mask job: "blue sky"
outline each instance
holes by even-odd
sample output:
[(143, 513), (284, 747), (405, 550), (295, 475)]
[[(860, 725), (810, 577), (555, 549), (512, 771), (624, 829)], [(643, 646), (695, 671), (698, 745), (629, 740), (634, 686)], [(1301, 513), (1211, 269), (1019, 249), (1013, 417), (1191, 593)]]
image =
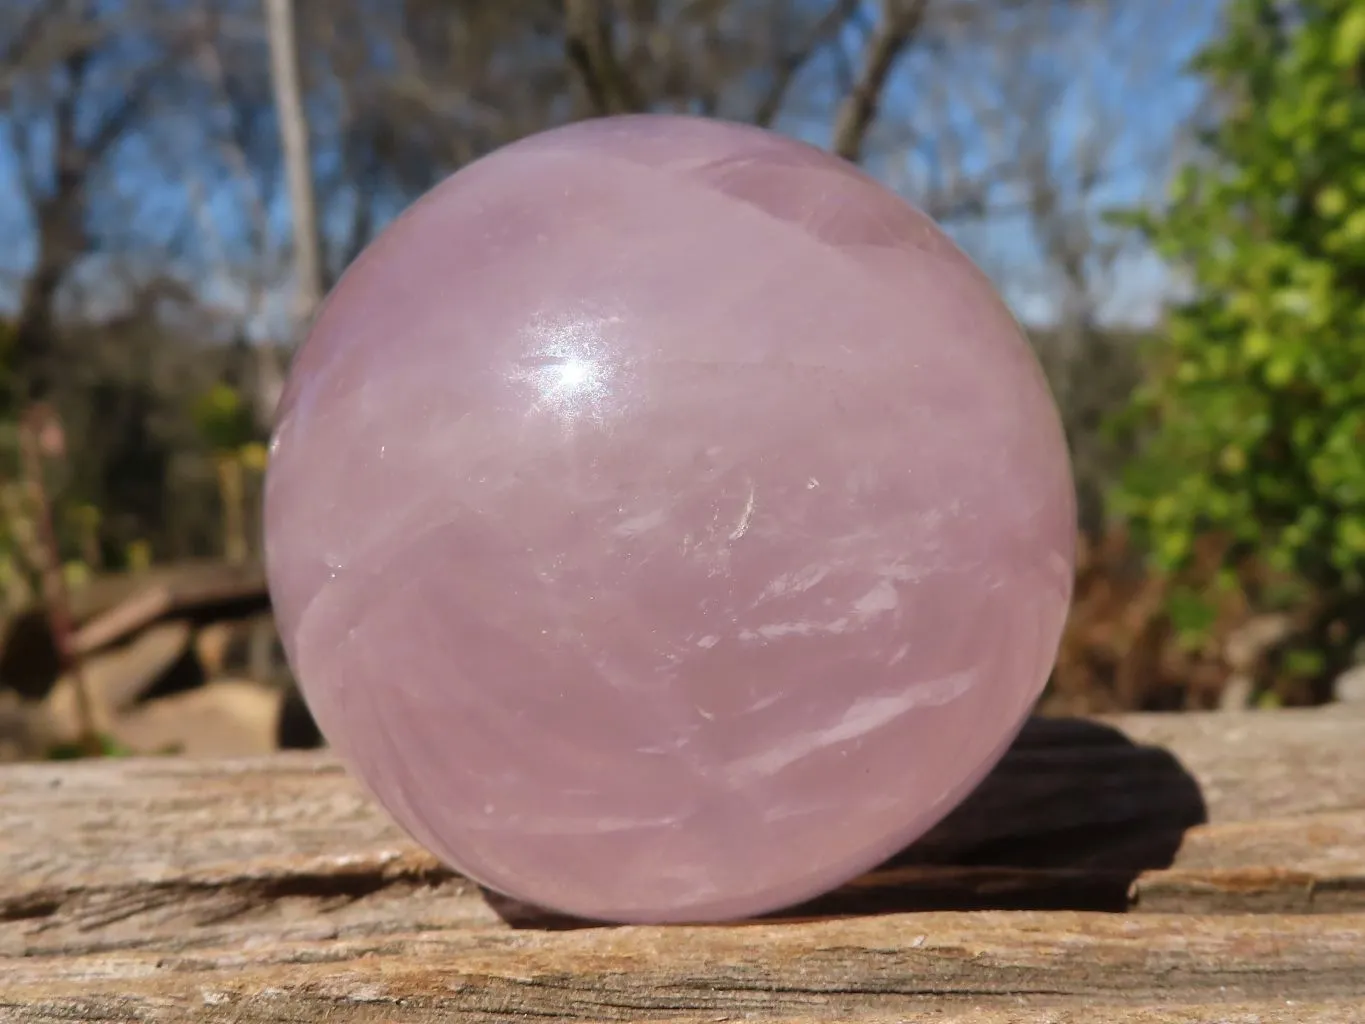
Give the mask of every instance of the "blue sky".
[[(1022, 61), (1059, 87), (1057, 103), (1014, 122), (991, 140), (978, 127), (965, 131), (959, 165), (1008, 162), (1017, 148), (1043, 142), (1067, 203), (1080, 203), (1065, 191), (1078, 146), (1098, 132), (1105, 138), (1103, 184), (1086, 201), (1087, 215), (1095, 224), (1105, 208), (1158, 199), (1175, 154), (1174, 142), (1200, 96), (1198, 84), (1183, 74), (1183, 66), (1214, 26), (1218, 0), (1151, 0), (1124, 4), (1120, 16), (1068, 22), (1044, 38), (1023, 40), (1009, 60)], [(952, 60), (916, 53), (904, 61), (887, 95), (872, 143), (873, 152), (893, 155), (874, 158), (870, 169), (913, 199), (922, 194), (928, 164), (908, 152), (902, 140), (907, 130), (930, 135), (943, 123), (966, 124), (968, 108), (1016, 72), (979, 64), (983, 57), (967, 52)], [(136, 214), (132, 222), (154, 256), (158, 238), (169, 239), (186, 214), (189, 183), (175, 165), (199, 144), (196, 125), (189, 127), (174, 153), (144, 137), (128, 140), (119, 155), (106, 200)], [(1057, 285), (1048, 275), (1028, 216), (1001, 215), (948, 227), (993, 277), (1022, 319), (1048, 320), (1056, 310)], [(32, 257), (31, 234), (11, 147), (0, 133), (0, 304), (10, 305)], [(1111, 274), (1098, 281), (1104, 311), (1114, 319), (1149, 321), (1158, 314), (1167, 283), (1165, 271), (1148, 253), (1124, 254)], [(233, 239), (245, 218), (237, 197), (225, 191), (212, 198), (216, 230), (195, 235), (200, 243), (212, 243), (206, 235)], [(832, 116), (782, 122), (781, 128), (819, 143), (827, 143)], [(280, 240), (287, 236), (288, 211), (278, 188), (269, 208), (272, 228)], [(231, 304), (241, 294), (219, 274), (211, 289), (216, 299)], [(1020, 199), (1007, 188), (996, 188), (992, 200), (1008, 208)], [(281, 314), (286, 304), (275, 300), (271, 310)], [(161, 109), (174, 106), (162, 97)], [(1002, 96), (1006, 108), (1015, 97)]]
[[(994, 160), (1010, 161), (1035, 144), (1044, 148), (1064, 205), (1082, 211), (1091, 230), (1107, 241), (1115, 237), (1101, 222), (1107, 210), (1162, 201), (1170, 172), (1187, 150), (1185, 132), (1203, 95), (1202, 86), (1185, 68), (1216, 28), (1220, 0), (1144, 0), (1138, 3), (1097, 4), (1046, 39), (1022, 41), (1031, 68), (1057, 88), (1054, 104), (1020, 119), (1014, 126), (1013, 147), (996, 145)], [(1046, 321), (1055, 317), (1058, 288), (1048, 273), (1031, 217), (998, 212), (982, 222), (948, 226), (993, 277), (1019, 315), (1027, 321)], [(1149, 253), (1134, 246), (1094, 279), (1101, 314), (1112, 320), (1149, 323), (1158, 316), (1169, 284), (1164, 266)], [(1085, 195), (1076, 186), (1077, 155), (1097, 138), (1102, 170), (1099, 184)], [(1014, 188), (996, 190), (997, 209), (1009, 210), (1024, 199)], [(971, 75), (970, 63), (954, 69), (960, 79)], [(1015, 79), (1007, 70), (998, 79), (1007, 89)], [(1017, 101), (1027, 111), (1029, 102), (1006, 96), (1004, 106)]]

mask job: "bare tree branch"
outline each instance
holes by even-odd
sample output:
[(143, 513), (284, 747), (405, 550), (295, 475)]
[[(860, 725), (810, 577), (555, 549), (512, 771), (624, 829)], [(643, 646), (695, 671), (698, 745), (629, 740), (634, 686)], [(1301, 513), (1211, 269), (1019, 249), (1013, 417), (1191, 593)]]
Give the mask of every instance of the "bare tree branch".
[(11, 33), (7, 33), (5, 44), (0, 50), (0, 106), (8, 101), (19, 63), (35, 48), (38, 39), (52, 13), (48, 3), (36, 2)]
[(840, 106), (836, 117), (831, 149), (837, 154), (854, 163), (861, 160), (867, 135), (876, 118), (887, 82), (896, 63), (915, 36), (922, 24), (929, 5), (929, 0), (882, 0), (880, 18), (869, 40), (861, 73), (853, 89)]
[(765, 127), (771, 126), (780, 112), (794, 80), (814, 54), (824, 46), (837, 39), (838, 33), (858, 11), (861, 5), (860, 0), (838, 0), (814, 24), (801, 45), (783, 54), (778, 61), (770, 87), (760, 100), (753, 114), (753, 123)]
[(645, 106), (634, 84), (618, 59), (614, 50), (611, 13), (601, 0), (565, 0), (565, 40), (566, 54), (582, 85), (594, 114), (607, 115), (642, 111)]

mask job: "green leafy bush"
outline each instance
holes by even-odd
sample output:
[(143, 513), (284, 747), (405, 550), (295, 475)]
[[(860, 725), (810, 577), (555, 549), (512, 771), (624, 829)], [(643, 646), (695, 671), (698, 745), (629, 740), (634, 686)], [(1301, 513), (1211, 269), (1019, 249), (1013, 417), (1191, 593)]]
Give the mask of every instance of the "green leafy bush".
[(255, 440), (256, 428), (250, 408), (236, 389), (226, 384), (219, 383), (201, 397), (194, 408), (194, 419), (201, 435), (207, 444), (216, 451), (235, 451)]
[(1218, 123), (1204, 135), (1202, 151), (1179, 175), (1164, 211), (1134, 218), (1189, 288), (1189, 299), (1175, 305), (1126, 420), (1143, 436), (1143, 446), (1116, 497), (1116, 507), (1146, 540), (1163, 569), (1176, 572), (1188, 565), (1197, 537), (1214, 533), (1227, 539), (1227, 565), (1253, 554), (1258, 562), (1302, 581), (1330, 603), (1361, 592), (1365, 577), (1365, 0), (1230, 0), (1223, 35), (1200, 55), (1196, 66), (1219, 103)]

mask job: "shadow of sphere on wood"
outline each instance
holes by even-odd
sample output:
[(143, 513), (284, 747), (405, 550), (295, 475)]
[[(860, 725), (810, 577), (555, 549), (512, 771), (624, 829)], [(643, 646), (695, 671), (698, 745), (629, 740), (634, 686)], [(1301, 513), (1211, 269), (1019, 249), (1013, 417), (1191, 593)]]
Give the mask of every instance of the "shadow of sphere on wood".
[(276, 732), (276, 746), (282, 750), (300, 750), (320, 748), (325, 745), (325, 740), (297, 686), (291, 683), (284, 692)]
[[(1121, 912), (1128, 909), (1130, 888), (1140, 874), (1171, 866), (1186, 831), (1209, 820), (1198, 782), (1176, 757), (1163, 748), (1135, 743), (1116, 728), (1087, 718), (1031, 718), (1005, 757), (975, 791), (928, 834), (877, 869), (815, 900), (769, 916), (765, 920), (949, 910), (1068, 910)], [(486, 900), (509, 925), (526, 928), (563, 929), (597, 925), (546, 912), (486, 891)]]

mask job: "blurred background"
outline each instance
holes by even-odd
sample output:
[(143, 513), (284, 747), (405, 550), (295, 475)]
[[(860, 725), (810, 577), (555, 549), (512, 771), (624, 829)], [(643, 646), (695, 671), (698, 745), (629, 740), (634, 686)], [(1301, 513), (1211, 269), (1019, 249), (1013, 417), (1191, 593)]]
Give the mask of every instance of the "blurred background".
[(577, 118), (632, 111), (684, 111), (771, 126), (851, 159), (937, 218), (988, 272), (1029, 330), (1064, 413), (1080, 488), (1082, 537), (1075, 609), (1042, 710), (1048, 713), (1255, 708), (1365, 700), (1359, 669), (1365, 607), (1365, 0), (3, 0), (0, 20), (0, 760), (149, 752), (246, 753), (318, 742), (281, 657), (261, 573), (258, 510), (270, 418), (288, 361), (322, 295), (387, 221), (440, 179), (506, 141)]

